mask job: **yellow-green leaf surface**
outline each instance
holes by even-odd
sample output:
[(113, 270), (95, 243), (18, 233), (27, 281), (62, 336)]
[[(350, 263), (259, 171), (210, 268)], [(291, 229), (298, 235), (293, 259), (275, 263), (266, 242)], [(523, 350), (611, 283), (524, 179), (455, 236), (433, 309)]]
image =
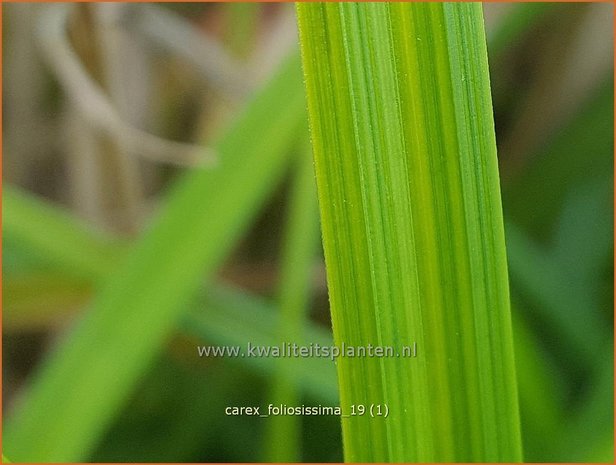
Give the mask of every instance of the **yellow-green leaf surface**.
[(335, 342), (355, 346), (391, 346), (401, 354), (402, 346), (417, 343), (418, 357), (341, 358), (337, 361), (342, 412), (350, 415), (352, 406), (388, 405), (389, 417), (353, 416), (342, 419), (345, 460), (355, 462), (388, 462), (521, 461), (521, 454), (517, 392), (514, 364), (505, 247), (487, 59), (481, 3), (299, 3), (298, 18), (318, 188)]

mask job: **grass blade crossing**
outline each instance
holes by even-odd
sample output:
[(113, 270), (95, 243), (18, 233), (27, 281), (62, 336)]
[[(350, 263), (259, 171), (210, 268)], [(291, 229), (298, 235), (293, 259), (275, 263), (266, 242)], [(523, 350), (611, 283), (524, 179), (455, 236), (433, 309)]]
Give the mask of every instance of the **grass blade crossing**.
[(221, 164), (216, 170), (196, 170), (187, 174), (169, 195), (161, 214), (99, 293), (92, 306), (69, 335), (37, 372), (29, 389), (5, 425), (3, 444), (14, 460), (32, 462), (78, 462), (86, 459), (132, 389), (175, 327), (186, 308), (186, 301), (215, 270), (228, 253), (282, 173), (291, 144), (295, 142), (305, 119), (298, 56), (287, 61), (263, 91), (257, 96), (230, 130), (216, 145)]

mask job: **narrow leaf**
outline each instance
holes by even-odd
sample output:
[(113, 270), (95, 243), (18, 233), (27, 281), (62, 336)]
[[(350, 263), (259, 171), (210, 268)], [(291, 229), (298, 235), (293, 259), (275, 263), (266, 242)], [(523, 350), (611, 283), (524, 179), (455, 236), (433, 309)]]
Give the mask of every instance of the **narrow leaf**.
[(99, 270), (111, 270), (116, 264), (122, 250), (118, 250), (119, 241), (93, 228), (89, 228), (83, 224), (74, 222), (69, 212), (60, 209), (48, 208), (45, 203), (15, 187), (4, 186), (2, 193), (2, 206), (5, 213), (2, 218), (3, 244), (37, 253), (50, 265), (57, 266), (74, 275), (98, 279), (100, 275)]
[[(316, 252), (319, 235), (319, 227), (317, 201), (313, 163), (307, 142), (295, 169), (294, 183), (289, 204), (286, 239), (283, 246), (280, 289), (278, 300), (280, 310), (279, 343), (305, 345), (304, 329), (307, 325), (313, 266), (316, 261)], [(301, 462), (301, 417), (283, 415), (269, 418), (266, 428), (264, 462)], [(293, 371), (298, 359), (283, 357), (277, 361), (277, 371), (272, 380), (272, 393), (271, 402), (275, 405), (301, 405), (301, 392), (294, 381)]]
[(282, 172), (290, 144), (295, 141), (304, 116), (298, 58), (288, 61), (216, 146), (220, 156), (220, 168), (213, 170), (198, 169), (188, 174), (170, 193), (166, 204), (155, 222), (97, 296), (93, 305), (59, 347), (43, 364), (4, 429), (3, 444), (15, 460), (33, 462), (80, 462), (87, 457), (165, 341), (186, 309), (186, 300), (215, 270), (228, 253)]
[[(64, 209), (24, 192), (18, 192), (27, 202), (19, 203), (5, 203), (4, 217), (26, 218), (42, 211), (39, 221), (7, 221), (11, 226), (3, 231), (4, 236), (13, 236), (11, 243), (21, 243), (31, 254), (32, 263), (39, 275), (3, 273), (3, 315), (5, 327), (13, 327), (36, 317), (35, 311), (42, 312), (30, 299), (41, 301), (63, 292), (92, 289), (96, 283), (104, 280), (120, 267), (127, 248), (119, 245), (119, 241), (99, 235)], [(176, 330), (193, 336), (203, 343), (231, 346), (244, 346), (249, 340), (253, 345), (272, 346), (280, 345), (280, 329), (283, 325), (277, 308), (266, 300), (224, 284), (213, 284), (198, 293), (186, 314), (177, 324)], [(329, 358), (302, 358), (289, 365), (289, 376), (293, 381), (295, 387), (311, 397), (334, 406), (338, 400), (334, 362)], [(302, 329), (302, 336), (306, 344), (313, 343), (323, 347), (332, 345), (331, 332), (307, 320)], [(74, 241), (81, 243), (81, 251), (85, 259), (92, 256), (91, 266), (76, 269), (79, 273), (66, 274), (72, 263), (71, 256), (58, 255), (55, 260), (55, 251), (69, 248)], [(249, 357), (236, 360), (250, 369), (271, 377), (277, 372), (277, 359), (265, 357)], [(25, 297), (25, 291), (15, 292), (34, 279), (46, 282), (47, 288), (38, 286), (35, 296)], [(111, 243), (116, 245), (109, 248), (110, 256), (117, 258), (115, 262), (93, 260), (102, 248), (106, 248)], [(53, 241), (42, 241), (42, 231), (66, 228), (70, 233), (53, 236)], [(45, 309), (49, 312), (39, 324), (48, 324), (50, 320), (63, 315), (54, 308)], [(293, 222), (302, 223), (310, 218), (310, 214)], [(308, 204), (309, 196), (304, 196), (301, 203)], [(28, 211), (15, 214), (15, 207)], [(29, 314), (24, 312), (26, 306), (34, 310)], [(4, 193), (13, 188), (4, 185)], [(302, 183), (309, 181), (305, 176)], [(293, 266), (290, 258), (288, 267)], [(91, 297), (90, 291), (84, 297)]]
[(389, 417), (353, 416), (342, 419), (345, 459), (352, 462), (380, 462), (521, 461), (520, 433), (509, 302), (505, 247), (484, 30), (480, 3), (300, 3), (297, 7), (318, 187), (335, 342), (353, 346), (390, 346), (400, 354), (403, 346), (418, 343), (418, 357), (343, 357), (337, 362), (343, 413), (352, 414), (351, 406), (387, 406)]

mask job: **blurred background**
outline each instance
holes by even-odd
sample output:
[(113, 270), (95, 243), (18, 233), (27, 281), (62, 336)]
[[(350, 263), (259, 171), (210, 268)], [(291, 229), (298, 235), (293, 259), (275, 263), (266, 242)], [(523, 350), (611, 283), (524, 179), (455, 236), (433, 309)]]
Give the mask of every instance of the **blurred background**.
[[(298, 51), (294, 13), (290, 4), (13, 4), (3, 4), (3, 327), (3, 421), (10, 421), (37, 370), (95, 301), (109, 274), (122, 272), (120, 257), (144, 237), (174, 185), (183, 183), (192, 170), (218, 170), (216, 144), (289, 54)], [(507, 237), (525, 460), (539, 462), (614, 461), (613, 436), (613, 6), (609, 4), (484, 4)], [(271, 178), (269, 191), (255, 198), (249, 220), (213, 278), (203, 279), (202, 290), (171, 330), (165, 344), (155, 349), (134, 379), (129, 396), (113, 413), (80, 460), (100, 462), (245, 462), (269, 460), (323, 462), (343, 460), (338, 417), (267, 419), (223, 415), (227, 405), (266, 405), (276, 400), (295, 399), (294, 405), (336, 405), (335, 365), (324, 360), (303, 363), (291, 373), (274, 359), (198, 358), (196, 344), (276, 343), (284, 326), (285, 284), (293, 262), (293, 245), (302, 212), (308, 225), (318, 222), (314, 208), (298, 209), (299, 157), (307, 156), (305, 126), (297, 125), (283, 166)], [(294, 273), (307, 277), (297, 307), (306, 309), (298, 331), (309, 341), (331, 340), (324, 266), (317, 233), (309, 235), (307, 268)], [(221, 203), (220, 209), (234, 209), (233, 199)], [(85, 270), (71, 266), (71, 260), (83, 260)], [(273, 385), (286, 378), (285, 393)], [(254, 134), (242, 143), (252, 145), (260, 134)], [(220, 200), (203, 198), (195, 207)], [(92, 394), (104, 405), (104, 391)], [(89, 258), (88, 249), (101, 253)]]

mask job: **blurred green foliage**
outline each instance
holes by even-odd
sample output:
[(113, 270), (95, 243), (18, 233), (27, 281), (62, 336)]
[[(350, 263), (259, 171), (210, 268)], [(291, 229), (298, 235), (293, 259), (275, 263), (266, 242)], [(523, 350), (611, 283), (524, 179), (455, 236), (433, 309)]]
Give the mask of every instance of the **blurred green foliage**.
[[(277, 250), (289, 196), (300, 177), (289, 175), (306, 137), (299, 60), (287, 61), (269, 84), (254, 82), (256, 98), (251, 106), (206, 92), (187, 68), (175, 62), (170, 72), (158, 61), (151, 68), (158, 107), (170, 109), (183, 100), (205, 110), (188, 124), (160, 129), (181, 137), (195, 136), (222, 153), (219, 165), (210, 171), (141, 165), (143, 190), (150, 194), (142, 209), (149, 212), (138, 237), (116, 234), (112, 225), (77, 218), (66, 173), (71, 163), (56, 135), (66, 122), (61, 116), (62, 95), (36, 52), (26, 53), (30, 61), (18, 61), (36, 33), (35, 6), (5, 5), (4, 67), (3, 314), (4, 446), (11, 460), (58, 458), (103, 462), (259, 461), (265, 449), (282, 449), (294, 440), (278, 435), (281, 445), (273, 444), (264, 419), (223, 415), (227, 405), (267, 405), (272, 397), (272, 378), (281, 374), (275, 359), (199, 359), (196, 344), (274, 344), (281, 339), (280, 281), (307, 276), (305, 267), (288, 267), (279, 279), (275, 269), (285, 252), (263, 261), (255, 250)], [(613, 14), (611, 5), (545, 5), (517, 4), (489, 23), (489, 49), (505, 212), (525, 461), (613, 461), (613, 62), (571, 98), (566, 87), (554, 92), (567, 73), (582, 79), (591, 65), (578, 70), (579, 46), (592, 47), (593, 20)], [(165, 7), (222, 42), (243, 62), (265, 62), (263, 43), (276, 24), (289, 13), (284, 6), (261, 5), (249, 8), (188, 4)], [(339, 420), (333, 417), (303, 417), (288, 432), (300, 437), (288, 453), (305, 461), (340, 461), (342, 457)], [(334, 365), (327, 359), (306, 359), (294, 364), (287, 375), (299, 405), (333, 405), (338, 401)], [(316, 269), (309, 288), (313, 300), (301, 331), (306, 341), (331, 342), (322, 267)], [(535, 139), (516, 151), (516, 142), (530, 136), (515, 125), (529, 111), (538, 115)], [(114, 346), (120, 350), (139, 347), (131, 356), (110, 350), (119, 334), (127, 343)], [(13, 436), (23, 417), (28, 417), (30, 432)], [(105, 368), (97, 363), (98, 356), (115, 353)], [(536, 102), (545, 92), (553, 92), (548, 106)], [(226, 32), (233, 25), (251, 33), (244, 36)], [(107, 314), (106, 327), (98, 329), (98, 315)], [(57, 362), (71, 352), (71, 364)], [(285, 40), (269, 39), (269, 48)], [(224, 134), (218, 143), (208, 134)], [(156, 327), (156, 337), (145, 336)], [(97, 337), (96, 351), (89, 345)]]

